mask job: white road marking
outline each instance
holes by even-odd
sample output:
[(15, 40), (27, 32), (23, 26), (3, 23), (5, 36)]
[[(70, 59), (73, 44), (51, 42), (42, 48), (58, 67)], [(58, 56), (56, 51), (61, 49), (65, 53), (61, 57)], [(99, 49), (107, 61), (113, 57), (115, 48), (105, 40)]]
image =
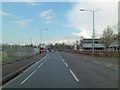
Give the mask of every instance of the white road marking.
[(80, 81), (79, 80), (72, 71), (72, 70), (69, 69), (69, 70), (76, 81)]
[(113, 68), (118, 70), (118, 68), (116, 67)]
[(95, 63), (100, 64), (102, 63), (95, 61), (94, 60)]
[(113, 67), (110, 65), (105, 65), (108, 67), (119, 70), (117, 67)]
[(45, 62), (47, 60), (42, 61)]
[(42, 59), (45, 59), (48, 55), (48, 54), (45, 56), (34, 64), (34, 66), (42, 61), (44, 60)]
[(108, 67), (110, 67), (110, 65), (105, 65)]
[(34, 70), (23, 82), (20, 83), (22, 84), (32, 76), (35, 72)]
[(63, 58), (62, 60), (64, 62), (65, 62)]
[(67, 63), (64, 64), (68, 67)]
[(44, 63), (42, 63), (37, 67), (40, 68), (40, 66)]
[(65, 61), (64, 60), (59, 53), (58, 53), (61, 58), (64, 63)]

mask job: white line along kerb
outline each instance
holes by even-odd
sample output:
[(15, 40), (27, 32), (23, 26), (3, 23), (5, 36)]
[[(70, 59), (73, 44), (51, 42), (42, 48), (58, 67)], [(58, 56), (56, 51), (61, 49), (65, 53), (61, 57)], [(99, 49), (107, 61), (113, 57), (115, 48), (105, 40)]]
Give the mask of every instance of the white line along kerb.
[(72, 70), (69, 69), (69, 70), (73, 76), (76, 81), (80, 81), (79, 80), (72, 71)]
[(61, 60), (64, 62), (64, 59)]
[(39, 68), (43, 63), (42, 63), (37, 67)]
[(31, 76), (36, 72), (34, 71), (22, 82), (20, 83), (23, 84), (27, 79), (31, 78), (29, 77)]
[(68, 67), (67, 63), (64, 64)]

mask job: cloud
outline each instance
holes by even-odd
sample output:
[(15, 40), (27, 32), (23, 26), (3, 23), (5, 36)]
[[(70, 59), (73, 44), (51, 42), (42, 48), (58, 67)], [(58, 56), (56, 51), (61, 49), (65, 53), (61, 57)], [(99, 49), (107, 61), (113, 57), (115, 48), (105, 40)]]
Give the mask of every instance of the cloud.
[(26, 19), (26, 20), (14, 21), (11, 22), (14, 23), (18, 24), (23, 27), (28, 27), (28, 22), (32, 22), (32, 20), (30, 19)]
[(47, 16), (46, 18), (47, 20), (52, 19), (52, 16)]
[(72, 35), (77, 36), (81, 36), (85, 38), (87, 38), (91, 37), (89, 33), (88, 35), (88, 31), (87, 33), (85, 30), (79, 33), (72, 33)]
[(32, 2), (27, 2), (27, 5), (30, 6), (41, 6), (42, 4), (41, 3), (37, 3), (36, 1), (36, 3)]
[(54, 16), (56, 14), (52, 11), (54, 10), (46, 10), (40, 13), (40, 17), (45, 19), (48, 20), (44, 23), (48, 24), (52, 22), (51, 20)]
[(14, 23), (18, 24), (23, 27), (27, 27), (28, 26), (28, 22), (32, 22), (32, 19), (24, 19), (20, 17), (13, 15), (13, 14), (2, 11), (0, 11), (0, 15), (4, 16), (8, 16), (13, 18), (20, 19), (17, 21), (12, 21), (12, 23)]
[[(53, 43), (51, 44), (60, 43), (62, 44), (63, 43), (68, 44), (68, 39), (65, 39), (56, 37), (56, 38), (50, 40), (46, 40), (47, 43)], [(69, 44), (73, 44), (73, 42), (77, 41), (74, 39), (69, 39)]]
[(51, 21), (46, 21), (46, 25), (47, 24), (51, 23)]
[(20, 25), (23, 26), (27, 26), (28, 25), (27, 22), (23, 21), (14, 21), (12, 22)]
[(7, 16), (18, 19), (22, 19), (22, 18), (14, 15), (10, 13), (5, 12), (0, 10), (0, 15), (5, 16)]
[(42, 17), (44, 17), (52, 13), (54, 11), (51, 10), (47, 10), (40, 13), (41, 18)]
[(5, 13), (7, 12), (0, 11), (0, 15), (7, 16), (11, 16), (11, 14), (9, 13)]
[[(86, 37), (91, 37), (91, 36), (93, 32), (93, 21), (92, 23), (93, 19), (92, 12), (87, 11), (85, 12), (80, 12), (80, 8), (83, 8), (95, 10), (99, 8), (101, 8), (95, 12), (95, 33), (100, 36), (103, 31), (107, 26), (108, 25), (113, 25), (117, 23), (118, 17), (118, 3), (114, 2), (110, 3), (111, 2), (90, 2), (84, 3), (85, 2), (81, 3), (78, 3), (73, 5), (73, 7), (69, 10), (67, 11), (66, 16), (66, 17), (69, 22), (70, 29), (72, 26), (72, 28), (76, 28), (75, 29), (80, 31), (80, 33), (76, 34), (77, 35), (82, 35)], [(73, 34), (75, 35), (75, 33)]]

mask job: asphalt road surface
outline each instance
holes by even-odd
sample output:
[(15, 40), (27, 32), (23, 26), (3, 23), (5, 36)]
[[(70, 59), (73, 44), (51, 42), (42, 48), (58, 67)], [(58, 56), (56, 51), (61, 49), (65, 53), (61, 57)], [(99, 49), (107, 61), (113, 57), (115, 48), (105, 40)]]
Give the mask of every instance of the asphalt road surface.
[(82, 57), (72, 54), (65, 52), (55, 52), (51, 53), (48, 53), (45, 57), (40, 60), (23, 72), (18, 76), (3, 86), (3, 88), (117, 88), (118, 86), (118, 70), (114, 68), (110, 67), (105, 67), (107, 66), (97, 63), (96, 63), (91, 60), (87, 60)]

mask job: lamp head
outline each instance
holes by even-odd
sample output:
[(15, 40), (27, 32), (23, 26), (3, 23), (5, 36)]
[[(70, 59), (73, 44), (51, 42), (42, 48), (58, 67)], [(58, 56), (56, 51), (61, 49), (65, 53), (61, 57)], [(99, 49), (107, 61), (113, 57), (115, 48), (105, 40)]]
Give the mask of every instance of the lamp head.
[(85, 11), (85, 9), (83, 8), (81, 8), (80, 11)]

